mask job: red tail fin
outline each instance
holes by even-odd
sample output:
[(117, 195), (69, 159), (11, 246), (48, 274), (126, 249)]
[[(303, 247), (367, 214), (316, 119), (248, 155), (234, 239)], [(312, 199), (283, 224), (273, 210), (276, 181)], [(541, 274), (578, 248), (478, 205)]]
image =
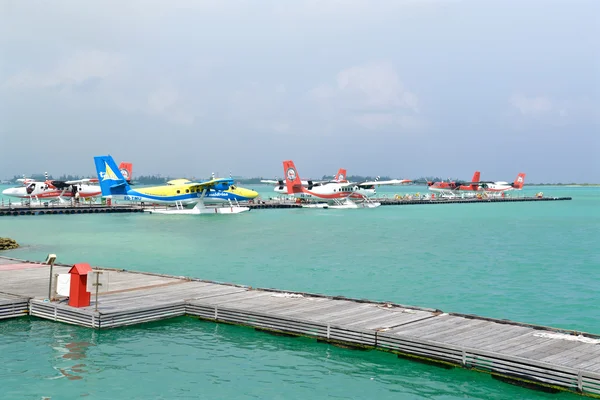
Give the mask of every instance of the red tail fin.
[(297, 170), (292, 160), (283, 161), (283, 165), (284, 175), (286, 183), (288, 194), (297, 193), (302, 192), (302, 183), (300, 178), (297, 172)]
[(523, 188), (526, 174), (524, 173), (519, 173), (513, 184), (513, 187), (516, 189), (521, 189)]
[(119, 169), (124, 178), (129, 182), (132, 178), (132, 163), (126, 162), (121, 162), (119, 166)]
[[(480, 180), (480, 172), (476, 170), (472, 178), (471, 182), (479, 182)], [(471, 190), (478, 190), (479, 186), (476, 184), (471, 184), (470, 187)]]
[(335, 177), (335, 181), (343, 183), (347, 182), (347, 173), (346, 169), (340, 168), (338, 171), (338, 172)]

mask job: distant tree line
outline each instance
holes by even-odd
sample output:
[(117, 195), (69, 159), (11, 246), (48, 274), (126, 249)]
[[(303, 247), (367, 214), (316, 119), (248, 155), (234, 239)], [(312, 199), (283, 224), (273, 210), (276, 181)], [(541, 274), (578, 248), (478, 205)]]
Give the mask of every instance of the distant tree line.
[[(173, 177), (166, 177), (159, 175), (142, 175), (138, 176), (134, 176), (133, 183), (143, 185), (161, 185), (172, 179), (178, 179)], [(427, 177), (421, 177), (411, 180), (415, 184), (426, 184), (427, 182), (452, 181), (469, 181), (463, 179), (434, 177), (430, 176)], [(525, 183), (525, 186), (566, 186), (570, 185), (587, 186), (597, 186), (600, 184), (588, 183)], [(250, 178), (234, 177), (235, 182), (239, 184), (260, 184), (262, 179), (267, 179), (278, 180), (283, 178), (270, 178), (256, 177)], [(48, 179), (65, 181), (85, 179), (95, 177), (91, 175), (87, 176), (64, 174), (56, 178), (52, 175), (48, 175)], [(374, 181), (377, 177), (369, 176), (351, 175), (346, 178), (351, 182)], [(43, 181), (46, 179), (45, 174), (38, 173), (25, 176), (25, 178), (37, 181)], [(24, 177), (15, 175), (9, 182), (12, 184), (17, 183), (17, 179), (21, 179)], [(330, 175), (323, 175), (319, 180), (333, 180), (334, 176)], [(380, 176), (378, 180), (389, 180), (394, 178), (387, 176)], [(208, 180), (211, 178), (203, 178), (202, 180)]]

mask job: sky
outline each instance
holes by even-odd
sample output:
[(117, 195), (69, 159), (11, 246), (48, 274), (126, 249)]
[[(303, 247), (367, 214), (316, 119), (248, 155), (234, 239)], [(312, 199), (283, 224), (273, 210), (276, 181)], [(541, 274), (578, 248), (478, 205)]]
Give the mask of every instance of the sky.
[(348, 174), (410, 178), (438, 176), (468, 179), (479, 169), (484, 180), (514, 180), (518, 172), (526, 172), (528, 182), (600, 182), (600, 1), (594, 0), (293, 0), (107, 0), (5, 1), (0, 2), (0, 178), (47, 171), (55, 176), (65, 173), (95, 175), (93, 155), (111, 154), (117, 162), (132, 161), (135, 174), (206, 177), (212, 172), (222, 175), (271, 178), (283, 176), (282, 160), (293, 159), (301, 177), (318, 178), (346, 167)]

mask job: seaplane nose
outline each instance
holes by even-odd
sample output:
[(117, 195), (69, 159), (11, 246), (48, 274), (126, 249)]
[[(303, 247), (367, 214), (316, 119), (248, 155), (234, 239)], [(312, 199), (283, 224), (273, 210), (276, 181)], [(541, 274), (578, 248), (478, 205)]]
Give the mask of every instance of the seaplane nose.
[(3, 196), (4, 195), (6, 195), (10, 196), (16, 194), (16, 188), (9, 188), (2, 191)]
[(258, 192), (254, 191), (255, 190), (246, 189), (244, 193), (244, 196), (249, 198), (252, 199), (256, 198), (258, 196)]

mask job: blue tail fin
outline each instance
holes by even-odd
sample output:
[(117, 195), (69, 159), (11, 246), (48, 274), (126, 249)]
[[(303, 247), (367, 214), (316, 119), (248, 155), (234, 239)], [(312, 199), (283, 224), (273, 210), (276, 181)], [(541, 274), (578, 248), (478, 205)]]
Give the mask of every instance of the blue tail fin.
[(98, 179), (101, 188), (102, 196), (107, 196), (123, 194), (127, 194), (130, 187), (126, 180), (123, 176), (110, 154), (106, 156), (98, 156), (94, 157)]

